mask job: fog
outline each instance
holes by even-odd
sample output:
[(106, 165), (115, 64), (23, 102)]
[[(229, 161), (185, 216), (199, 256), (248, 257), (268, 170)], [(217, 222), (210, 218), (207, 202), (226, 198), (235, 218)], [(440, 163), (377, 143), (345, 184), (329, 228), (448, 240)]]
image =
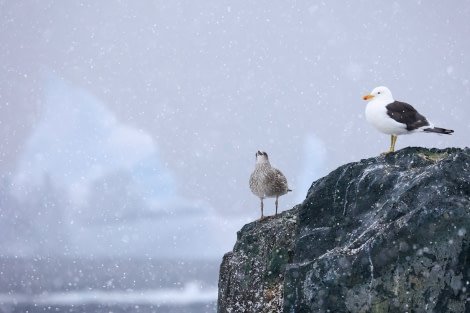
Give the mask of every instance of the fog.
[[(303, 200), (311, 183), (344, 163), (377, 156), (389, 148), (390, 137), (380, 133), (365, 121), (363, 95), (380, 85), (388, 86), (396, 99), (410, 103), (437, 126), (456, 130), (452, 136), (419, 134), (398, 137), (396, 150), (408, 146), (439, 147), (468, 147), (470, 104), (470, 40), (470, 5), (467, 1), (337, 2), (312, 1), (237, 3), (230, 1), (121, 1), (112, 3), (91, 1), (46, 1), (5, 1), (0, 4), (0, 125), (1, 225), (2, 256), (29, 256), (40, 255), (175, 258), (220, 260), (224, 252), (231, 250), (239, 227), (260, 217), (259, 200), (249, 191), (248, 180), (254, 166), (255, 152), (260, 149), (268, 152), (272, 164), (283, 171), (293, 192), (280, 198), (280, 210), (286, 210)], [(274, 199), (265, 201), (265, 215), (274, 214)]]

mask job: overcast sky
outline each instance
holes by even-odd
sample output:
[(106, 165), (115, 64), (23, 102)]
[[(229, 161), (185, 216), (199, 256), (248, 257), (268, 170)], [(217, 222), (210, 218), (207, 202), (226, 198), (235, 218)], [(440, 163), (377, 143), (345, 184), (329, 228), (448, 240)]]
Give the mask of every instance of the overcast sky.
[[(470, 108), (470, 2), (466, 1), (341, 1), (257, 1), (253, 2), (219, 1), (57, 1), (1, 1), (0, 6), (0, 170), (2, 174), (15, 172), (19, 156), (44, 111), (48, 75), (52, 73), (70, 84), (87, 92), (106, 106), (122, 124), (149, 135), (156, 147), (160, 160), (175, 179), (178, 192), (186, 198), (202, 203), (226, 219), (247, 221), (259, 218), (259, 201), (248, 189), (249, 176), (254, 167), (255, 152), (260, 149), (267, 151), (273, 164), (284, 172), (294, 193), (280, 198), (280, 210), (289, 209), (302, 200), (311, 182), (345, 163), (376, 156), (389, 148), (390, 136), (376, 132), (365, 120), (363, 95), (379, 85), (389, 86), (396, 100), (409, 102), (437, 126), (456, 130), (453, 136), (422, 134), (398, 137), (396, 149), (411, 146), (440, 147), (468, 147)], [(274, 201), (266, 200), (265, 214), (274, 214)]]

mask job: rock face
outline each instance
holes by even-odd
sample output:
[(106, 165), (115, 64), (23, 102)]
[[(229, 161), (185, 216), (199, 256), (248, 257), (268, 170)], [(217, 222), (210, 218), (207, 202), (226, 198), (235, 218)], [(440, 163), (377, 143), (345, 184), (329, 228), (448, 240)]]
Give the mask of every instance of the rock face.
[[(407, 148), (395, 153), (344, 165), (323, 178), (313, 183), (304, 202), (276, 219), (248, 224), (240, 232), (233, 252), (225, 256), (221, 268), (219, 284), (219, 312), (439, 312), (470, 312), (470, 149), (437, 149)], [(277, 258), (273, 248), (281, 237), (284, 249)], [(271, 280), (275, 282), (276, 292), (266, 296)], [(272, 259), (276, 259), (275, 272), (270, 269)]]
[(237, 241), (232, 252), (225, 254), (221, 267), (219, 282), (218, 312), (264, 312), (269, 313), (282, 311), (284, 284), (283, 286), (286, 264), (293, 261), (294, 243), (297, 215), (296, 209), (280, 213), (276, 218), (271, 217), (245, 225), (237, 234)]

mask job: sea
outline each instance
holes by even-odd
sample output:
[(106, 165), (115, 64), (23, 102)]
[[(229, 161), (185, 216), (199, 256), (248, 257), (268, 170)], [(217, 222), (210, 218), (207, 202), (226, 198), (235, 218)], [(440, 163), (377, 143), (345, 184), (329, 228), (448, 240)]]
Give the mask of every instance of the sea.
[(73, 258), (41, 257), (31, 258), (5, 257), (0, 259), (0, 313), (77, 312), (116, 313), (120, 312), (161, 313), (216, 313), (217, 284), (220, 261), (214, 260), (159, 260), (151, 258)]

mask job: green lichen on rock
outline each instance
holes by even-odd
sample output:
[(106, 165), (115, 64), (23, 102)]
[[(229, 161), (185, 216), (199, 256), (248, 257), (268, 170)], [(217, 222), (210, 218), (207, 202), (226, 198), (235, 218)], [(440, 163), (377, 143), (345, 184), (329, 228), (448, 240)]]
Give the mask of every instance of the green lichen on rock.
[(275, 245), (273, 248), (271, 255), (268, 260), (267, 269), (265, 275), (265, 279), (275, 278), (284, 273), (286, 265), (289, 263), (289, 252), (286, 248), (281, 246)]
[(444, 159), (449, 155), (448, 152), (444, 151), (444, 152), (437, 151), (436, 149), (426, 151), (420, 152), (419, 151), (418, 156), (419, 156), (424, 159), (425, 159), (434, 163), (436, 163)]

